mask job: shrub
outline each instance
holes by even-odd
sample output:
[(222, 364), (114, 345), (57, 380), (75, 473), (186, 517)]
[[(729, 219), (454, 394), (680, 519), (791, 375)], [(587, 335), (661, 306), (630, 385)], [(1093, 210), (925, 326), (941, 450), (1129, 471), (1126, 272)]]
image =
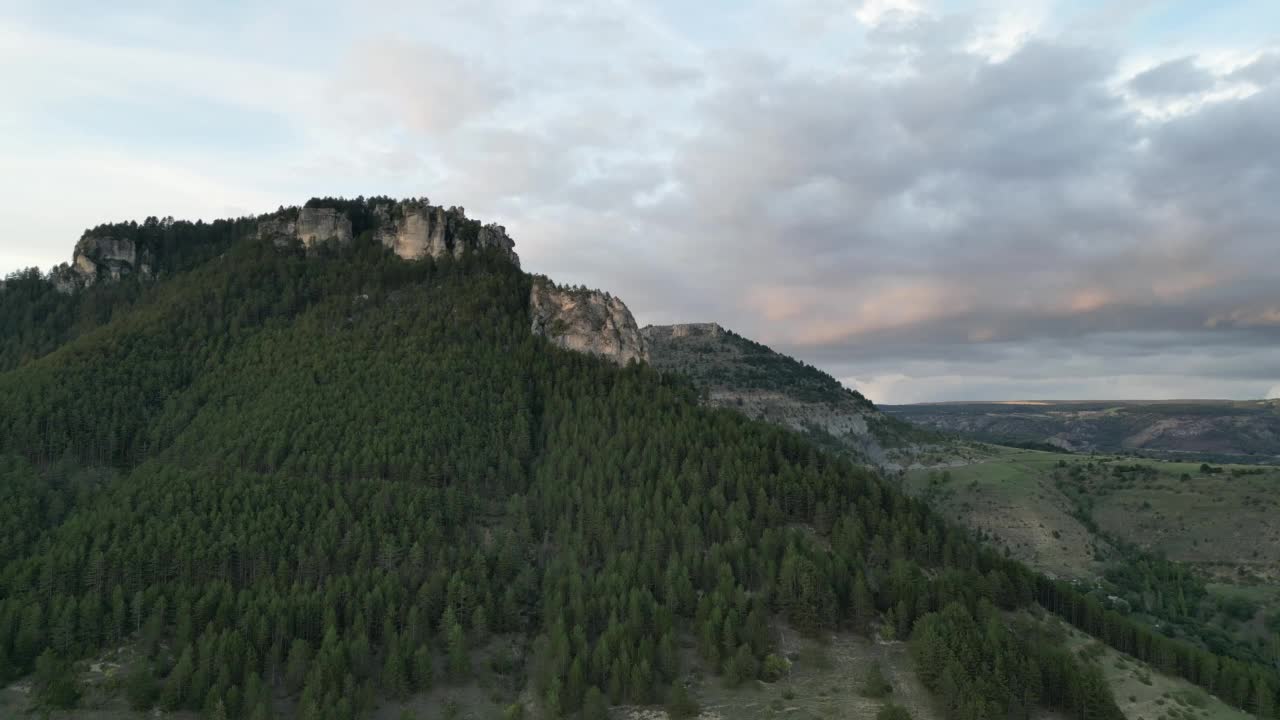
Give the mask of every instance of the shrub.
[(668, 712), (672, 718), (687, 718), (696, 716), (700, 710), (698, 703), (692, 698), (687, 689), (682, 683), (678, 682), (673, 687), (667, 707)]
[(912, 720), (910, 713), (904, 707), (890, 703), (882, 708), (876, 715), (876, 720)]
[(761, 670), (761, 679), (767, 682), (774, 682), (780, 679), (788, 673), (789, 669), (789, 663), (783, 658), (774, 654), (769, 654), (764, 659)]
[(861, 692), (863, 696), (871, 698), (882, 698), (892, 692), (892, 686), (884, 676), (879, 663), (875, 662), (871, 666), (865, 679)]
[(125, 695), (131, 709), (143, 711), (148, 710), (153, 706), (159, 695), (160, 688), (152, 670), (144, 665), (139, 665), (132, 670), (125, 680)]

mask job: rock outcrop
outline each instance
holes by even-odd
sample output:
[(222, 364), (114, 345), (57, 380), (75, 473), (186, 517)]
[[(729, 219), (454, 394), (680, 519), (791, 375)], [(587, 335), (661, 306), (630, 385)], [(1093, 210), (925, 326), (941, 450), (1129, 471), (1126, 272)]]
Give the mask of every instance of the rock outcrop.
[[(464, 208), (432, 206), (424, 198), (377, 204), (362, 221), (367, 229), (371, 229), (377, 241), (403, 258), (409, 260), (446, 257), (460, 258), (468, 251), (495, 248), (519, 265), (513, 242), (502, 225), (485, 224), (466, 218)], [(304, 207), (297, 210), (283, 210), (274, 215), (260, 218), (257, 232), (258, 237), (272, 240), (280, 247), (298, 239), (308, 249), (326, 242), (349, 243), (353, 238), (353, 222), (341, 209), (328, 207)]]
[(519, 264), (518, 257), (514, 251), (514, 243), (501, 225), (480, 225), (477, 221), (466, 219), (464, 209), (431, 206), (424, 200), (408, 200), (392, 204), (379, 205), (373, 214), (379, 223), (375, 232), (378, 241), (402, 258), (412, 260), (428, 257), (439, 258), (447, 255), (457, 258), (469, 250), (497, 249)]
[(117, 280), (132, 275), (151, 277), (153, 260), (148, 252), (141, 250), (132, 239), (86, 234), (77, 243), (74, 250), (72, 263), (54, 268), (49, 277), (59, 292), (70, 293), (77, 289), (91, 286), (101, 280)]
[(530, 306), (533, 333), (546, 337), (559, 347), (602, 356), (622, 366), (633, 360), (649, 361), (648, 344), (626, 305), (618, 298), (603, 292), (558, 287), (544, 278), (536, 278), (531, 291)]
[(300, 210), (296, 226), (296, 235), (307, 248), (319, 243), (326, 242), (349, 243), (352, 239), (352, 225), (350, 220), (338, 209), (317, 207), (313, 208), (305, 207)]
[(349, 218), (338, 209), (321, 207), (304, 207), (298, 210), (296, 220), (286, 215), (268, 218), (259, 222), (258, 237), (271, 239), (278, 245), (285, 245), (296, 238), (308, 249), (323, 243), (334, 242), (345, 244), (353, 240), (352, 224)]

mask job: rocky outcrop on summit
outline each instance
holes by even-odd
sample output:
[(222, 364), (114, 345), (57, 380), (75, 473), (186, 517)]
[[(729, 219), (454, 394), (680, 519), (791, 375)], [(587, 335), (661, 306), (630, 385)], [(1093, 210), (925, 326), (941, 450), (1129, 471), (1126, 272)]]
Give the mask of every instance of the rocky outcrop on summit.
[(318, 206), (282, 210), (259, 220), (257, 236), (283, 246), (297, 239), (308, 249), (329, 241), (344, 244), (352, 241), (354, 232), (372, 231), (375, 239), (400, 257), (409, 260), (446, 257), (459, 258), (468, 251), (495, 248), (519, 265), (513, 242), (502, 225), (485, 225), (466, 217), (464, 208), (432, 206), (425, 198), (378, 203), (367, 210), (356, 210), (362, 227), (354, 229), (352, 219), (339, 208)]
[(349, 243), (352, 239), (352, 225), (350, 220), (337, 209), (318, 207), (304, 207), (300, 211), (296, 225), (296, 235), (306, 248), (319, 243), (326, 242)]
[(466, 218), (464, 209), (433, 206), (424, 201), (410, 200), (396, 203), (379, 205), (373, 212), (379, 224), (374, 234), (382, 244), (404, 259), (415, 260), (426, 257), (439, 258), (447, 255), (457, 258), (469, 249), (480, 250), (495, 247), (519, 265), (518, 257), (514, 251), (514, 243), (507, 234), (504, 227), (496, 224), (482, 225)]
[(153, 260), (147, 252), (140, 250), (132, 239), (86, 234), (77, 243), (74, 250), (72, 264), (55, 267), (49, 276), (58, 292), (70, 293), (77, 289), (91, 286), (100, 280), (118, 280), (128, 275), (151, 276)]
[(298, 212), (296, 220), (287, 216), (270, 217), (259, 222), (258, 237), (271, 239), (278, 245), (284, 245), (296, 238), (308, 249), (322, 243), (335, 242), (342, 244), (349, 243), (353, 238), (351, 221), (338, 209), (321, 207), (303, 207)]
[(909, 426), (884, 415), (875, 405), (822, 371), (741, 336), (712, 322), (646, 327), (642, 331), (648, 343), (652, 366), (688, 375), (703, 392), (709, 405), (734, 409), (750, 417), (765, 420), (800, 432), (817, 433), (844, 449), (851, 450), (871, 464), (886, 466), (894, 462), (886, 448), (898, 446), (913, 433)]
[(623, 366), (632, 360), (648, 362), (649, 354), (647, 343), (627, 306), (618, 298), (604, 292), (558, 287), (545, 278), (536, 278), (533, 284), (530, 297), (530, 309), (533, 334), (544, 336), (559, 347), (599, 355)]

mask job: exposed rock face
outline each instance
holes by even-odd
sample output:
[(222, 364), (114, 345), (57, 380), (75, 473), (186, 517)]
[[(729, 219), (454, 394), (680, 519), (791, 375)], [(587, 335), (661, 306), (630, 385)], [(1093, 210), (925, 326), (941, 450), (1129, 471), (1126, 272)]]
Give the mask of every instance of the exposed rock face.
[(267, 239), (272, 239), (277, 247), (287, 246), (291, 240), (297, 237), (297, 222), (287, 217), (273, 217), (260, 220), (257, 230), (257, 237)]
[[(518, 265), (520, 260), (514, 251), (514, 243), (501, 225), (485, 225), (467, 218), (463, 208), (446, 208), (430, 205), (426, 199), (413, 199), (376, 205), (372, 210), (372, 229), (378, 241), (404, 259), (440, 258), (446, 256), (459, 258), (469, 251), (496, 248)], [(297, 210), (296, 220), (286, 211), (260, 219), (257, 232), (258, 238), (271, 239), (280, 247), (297, 239), (308, 249), (325, 242), (349, 243), (353, 238), (352, 220), (339, 209), (324, 207), (305, 207)]]
[[(339, 207), (295, 207), (258, 217), (256, 236), (282, 247), (298, 240), (307, 250), (326, 243), (351, 243), (357, 229), (362, 233), (372, 231), (377, 240), (401, 257), (410, 260), (445, 257), (460, 258), (469, 252), (494, 249), (519, 266), (513, 242), (502, 225), (480, 223), (466, 217), (464, 208), (431, 206), (425, 198), (386, 202), (376, 205), (338, 200)], [(131, 238), (86, 233), (76, 245), (71, 263), (53, 267), (48, 277), (58, 292), (71, 293), (104, 280), (118, 280), (126, 276), (151, 277), (157, 264), (150, 251)]]
[(353, 239), (351, 220), (338, 209), (322, 207), (304, 207), (298, 210), (296, 221), (287, 216), (268, 217), (260, 221), (257, 233), (259, 238), (271, 238), (277, 246), (284, 246), (294, 239), (298, 240), (308, 249), (327, 242), (348, 243)]
[(58, 291), (68, 293), (80, 288), (88, 287), (101, 280), (118, 280), (128, 275), (152, 276), (152, 259), (148, 253), (139, 249), (134, 241), (129, 239), (85, 234), (75, 246), (72, 264), (56, 267), (51, 274), (51, 280)]
[(352, 226), (350, 220), (338, 210), (331, 208), (311, 208), (303, 207), (300, 212), (297, 222), (296, 231), (298, 237), (307, 248), (319, 243), (333, 241), (340, 243), (349, 243), (352, 239)]
[(415, 260), (427, 257), (438, 258), (448, 255), (459, 259), (466, 251), (496, 248), (512, 259), (518, 266), (519, 262), (513, 243), (502, 226), (493, 224), (481, 226), (477, 222), (466, 219), (464, 209), (432, 206), (423, 200), (410, 200), (377, 207), (375, 214), (379, 222), (375, 235), (381, 243), (404, 259)]
[(557, 287), (545, 279), (539, 278), (533, 284), (530, 300), (533, 333), (546, 337), (559, 347), (606, 357), (621, 366), (632, 360), (649, 361), (648, 343), (637, 326), (631, 312), (620, 299), (599, 291), (575, 290)]

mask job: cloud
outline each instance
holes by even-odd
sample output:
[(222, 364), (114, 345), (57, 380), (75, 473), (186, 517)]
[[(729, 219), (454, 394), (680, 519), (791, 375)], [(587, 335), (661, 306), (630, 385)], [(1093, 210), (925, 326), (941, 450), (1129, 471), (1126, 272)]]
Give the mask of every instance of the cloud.
[(863, 0), (853, 14), (864, 25), (875, 26), (885, 22), (905, 22), (923, 13), (923, 4), (918, 0)]
[(1280, 51), (1273, 51), (1261, 54), (1255, 59), (1246, 65), (1232, 72), (1227, 76), (1230, 80), (1250, 82), (1259, 86), (1265, 86), (1280, 78)]
[(469, 121), (481, 119), (512, 97), (514, 91), (502, 74), (482, 57), (467, 56), (433, 44), (411, 43), (397, 36), (358, 41), (351, 55), (349, 68), (330, 91), (354, 114), (376, 125), (381, 123), (406, 127), (416, 132), (437, 135), (449, 133)]
[(1280, 376), (1280, 325), (1275, 322), (1274, 238), (1280, 223), (1280, 54), (1268, 47), (1135, 48), (1117, 27), (1145, 23), (1143, 11), (1065, 20), (1061, 3), (986, 2), (982, 8), (908, 0), (754, 2), (716, 8), (524, 0), (520, 3), (380, 0), (361, 10), (334, 3), (268, 21), (229, 13), (215, 29), (160, 46), (118, 18), (102, 33), (58, 31), (47, 18), (19, 17), (0, 31), (0, 64), (32, 70), (14, 75), (16, 102), (0, 111), (0, 186), (12, 200), (0, 214), (22, 240), (0, 246), (0, 263), (65, 260), (81, 229), (102, 220), (161, 214), (212, 216), (227, 208), (261, 211), (317, 193), (423, 195), (509, 227), (528, 269), (618, 293), (642, 322), (714, 320), (834, 372), (887, 401), (975, 397), (1256, 396)]
[(1224, 326), (1242, 328), (1259, 327), (1280, 327), (1280, 304), (1257, 308), (1238, 308), (1227, 313), (1215, 315), (1206, 320), (1206, 327), (1215, 328)]
[(1266, 395), (1266, 399), (1280, 399), (1280, 384), (1276, 384), (1269, 389)]
[(1160, 97), (1180, 96), (1201, 93), (1213, 87), (1216, 79), (1210, 72), (1196, 65), (1194, 57), (1183, 57), (1164, 62), (1137, 75), (1129, 81), (1129, 88), (1142, 95)]

